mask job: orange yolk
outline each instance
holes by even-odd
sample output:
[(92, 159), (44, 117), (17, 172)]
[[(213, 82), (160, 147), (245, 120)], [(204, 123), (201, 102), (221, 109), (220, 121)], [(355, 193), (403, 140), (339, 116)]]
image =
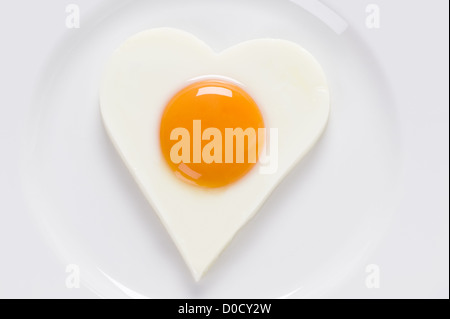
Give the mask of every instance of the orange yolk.
[(219, 80), (207, 80), (191, 84), (180, 91), (170, 100), (162, 115), (160, 130), (160, 144), (163, 156), (171, 169), (178, 177), (186, 182), (199, 186), (211, 188), (221, 187), (232, 183), (242, 178), (252, 169), (257, 161), (264, 142), (264, 138), (261, 132), (265, 127), (262, 115), (256, 103), (242, 88), (230, 82)]

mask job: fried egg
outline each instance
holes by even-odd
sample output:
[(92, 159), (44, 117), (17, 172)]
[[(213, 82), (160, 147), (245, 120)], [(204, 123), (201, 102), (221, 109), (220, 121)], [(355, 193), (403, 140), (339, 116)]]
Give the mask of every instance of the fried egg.
[(105, 127), (112, 142), (142, 191), (167, 230), (196, 280), (201, 278), (242, 227), (254, 216), (265, 200), (288, 172), (300, 161), (319, 139), (326, 126), (329, 115), (329, 93), (324, 72), (314, 57), (299, 45), (285, 40), (261, 39), (245, 42), (218, 53), (189, 33), (172, 28), (157, 28), (138, 33), (127, 40), (113, 53), (105, 68), (100, 89), (100, 106)]

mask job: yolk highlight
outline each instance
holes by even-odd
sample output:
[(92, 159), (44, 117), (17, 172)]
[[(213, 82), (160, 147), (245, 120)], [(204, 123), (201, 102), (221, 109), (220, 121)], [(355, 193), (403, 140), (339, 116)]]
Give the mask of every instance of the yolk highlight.
[(230, 82), (219, 80), (207, 80), (191, 84), (180, 91), (170, 100), (162, 115), (160, 130), (160, 144), (163, 156), (171, 169), (178, 177), (186, 182), (200, 186), (212, 188), (221, 187), (232, 183), (242, 178), (254, 167), (264, 143), (264, 133), (265, 124), (261, 113), (256, 103), (242, 88)]

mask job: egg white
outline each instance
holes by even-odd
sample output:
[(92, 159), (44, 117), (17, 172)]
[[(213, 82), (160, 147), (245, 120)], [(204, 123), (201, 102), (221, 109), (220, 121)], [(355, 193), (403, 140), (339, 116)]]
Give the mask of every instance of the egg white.
[[(315, 144), (325, 129), (329, 114), (329, 94), (325, 76), (321, 67), (311, 54), (297, 44), (283, 40), (263, 39), (245, 42), (216, 54), (205, 44), (192, 35), (183, 31), (166, 28), (145, 31), (131, 37), (114, 52), (105, 69), (100, 90), (100, 105), (105, 126), (114, 145), (146, 197), (156, 212), (178, 248), (196, 280), (200, 279), (240, 229), (253, 217), (265, 200), (282, 179), (292, 168)], [(167, 102), (181, 89), (191, 82), (204, 78), (228, 78), (241, 84), (257, 103), (263, 115), (267, 128), (277, 128), (279, 137), (278, 150), (278, 170), (272, 175), (259, 174), (259, 165), (239, 181), (226, 187), (215, 189), (203, 189), (184, 183), (169, 169), (161, 153), (159, 142), (160, 119)]]

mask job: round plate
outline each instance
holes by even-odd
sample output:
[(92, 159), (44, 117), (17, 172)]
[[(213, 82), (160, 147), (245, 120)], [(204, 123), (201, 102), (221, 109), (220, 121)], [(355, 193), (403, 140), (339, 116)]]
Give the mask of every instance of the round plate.
[[(372, 248), (383, 235), (395, 206), (397, 175), (400, 156), (396, 112), (382, 75), (370, 52), (343, 20), (322, 5), (311, 5), (314, 1), (261, 0), (121, 1), (108, 1), (89, 17), (84, 17), (81, 29), (67, 33), (43, 72), (35, 101), (30, 110), (23, 155), (23, 180), (30, 207), (41, 223), (43, 232), (66, 263), (79, 265), (82, 282), (102, 297), (165, 298), (238, 298), (313, 297), (324, 296), (354, 272), (362, 270)], [(331, 120), (323, 139), (275, 191), (255, 218), (242, 230), (208, 273), (199, 283), (195, 283), (173, 243), (116, 153), (103, 128), (98, 105), (98, 92), (101, 72), (112, 51), (131, 35), (152, 27), (174, 27), (190, 32), (219, 52), (245, 40), (261, 38), (279, 38), (296, 42), (312, 53), (321, 62), (329, 81), (332, 103)]]

